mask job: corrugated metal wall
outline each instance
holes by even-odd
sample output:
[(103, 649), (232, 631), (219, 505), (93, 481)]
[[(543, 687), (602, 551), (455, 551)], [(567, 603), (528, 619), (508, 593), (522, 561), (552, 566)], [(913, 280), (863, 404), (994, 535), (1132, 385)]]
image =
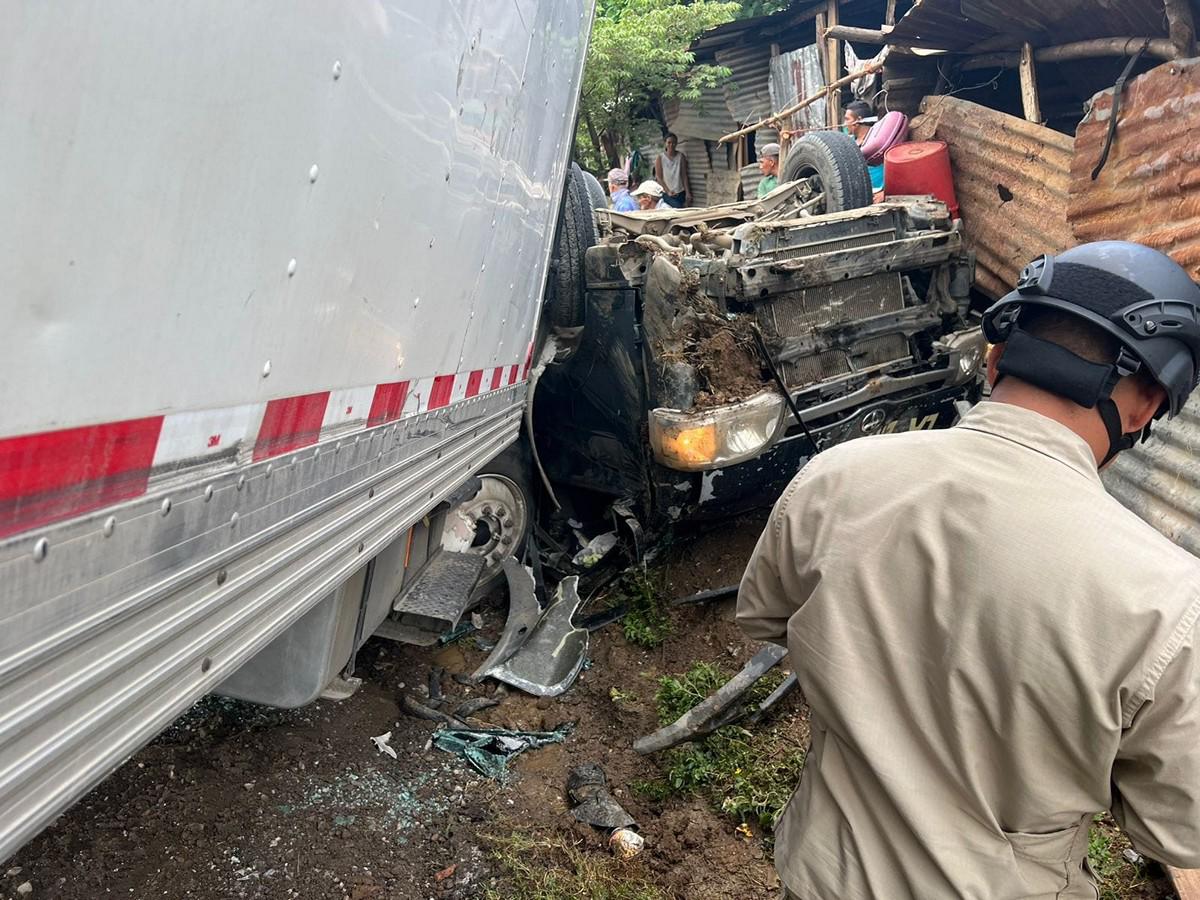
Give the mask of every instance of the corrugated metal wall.
[(1090, 112), (1077, 128), (1071, 175), (1068, 219), (1078, 242), (1116, 238), (1134, 240), (1166, 252), (1188, 269), (1192, 278), (1200, 281), (1200, 59), (1166, 63), (1128, 82), (1123, 93), (1115, 140), (1108, 159), (1096, 181), (1090, 175), (1099, 159), (1109, 127), (1113, 96), (1111, 90), (1094, 96)]
[(666, 111), (668, 127), (679, 139), (679, 148), (687, 157), (693, 206), (708, 206), (734, 199), (729, 194), (729, 184), (736, 170), (736, 149), (734, 144), (717, 144), (719, 138), (737, 128), (727, 105), (723, 89), (716, 88), (705, 91), (700, 102), (678, 101), (668, 104)]
[(716, 57), (718, 64), (729, 68), (732, 72), (731, 80), (723, 87), (726, 104), (732, 118), (742, 126), (759, 121), (773, 113), (769, 85), (770, 49), (764, 45), (745, 46), (717, 52)]
[[(1111, 117), (1112, 91), (1106, 91), (1093, 98), (1090, 112), (1078, 127), (1071, 170), (1069, 219), (1077, 241), (1128, 238), (1167, 252), (1197, 280), (1200, 275), (1200, 79), (1200, 60), (1165, 63), (1125, 85), (1116, 135), (1109, 158), (1096, 181), (1090, 176), (1102, 150)], [(1186, 550), (1200, 556), (1200, 397), (1194, 396), (1178, 418), (1156, 424), (1149, 442), (1121, 455), (1103, 476), (1108, 489), (1125, 505)]]
[[(819, 50), (814, 43), (779, 55), (770, 60), (770, 94), (774, 110), (782, 110), (821, 89), (826, 83), (820, 60)], [(826, 99), (821, 99), (791, 116), (785, 126), (792, 129), (820, 128), (826, 125)]]
[(736, 125), (726, 104), (723, 88), (707, 88), (703, 92), (699, 101), (675, 101), (667, 105), (666, 114), (669, 129), (680, 137), (698, 138), (715, 141), (736, 129)]
[(1022, 267), (1043, 252), (1060, 252), (1076, 244), (1066, 217), (1073, 139), (1045, 127), (972, 103), (949, 96), (934, 96), (922, 101), (923, 114), (912, 122), (912, 140), (942, 140), (948, 144), (967, 245), (977, 256), (976, 287), (994, 299), (1011, 289)]
[(1102, 476), (1107, 488), (1121, 502), (1177, 544), (1200, 557), (1200, 397), (1193, 396), (1182, 412), (1173, 421), (1156, 423), (1149, 442), (1120, 455)]

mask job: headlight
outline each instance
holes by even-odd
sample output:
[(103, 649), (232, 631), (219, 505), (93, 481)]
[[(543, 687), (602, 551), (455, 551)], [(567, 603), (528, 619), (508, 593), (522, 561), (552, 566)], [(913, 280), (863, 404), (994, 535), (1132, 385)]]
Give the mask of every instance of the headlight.
[(761, 393), (748, 400), (697, 412), (687, 412), (663, 408), (652, 409), (649, 415), (649, 436), (654, 456), (661, 464), (677, 470), (692, 471), (706, 470), (747, 460), (757, 456), (775, 440), (780, 431), (785, 404), (784, 397), (775, 393)]
[(987, 347), (987, 343), (981, 329), (977, 328), (945, 336), (937, 342), (939, 346), (957, 357), (958, 371), (953, 379), (954, 384), (968, 381), (976, 375), (984, 359)]

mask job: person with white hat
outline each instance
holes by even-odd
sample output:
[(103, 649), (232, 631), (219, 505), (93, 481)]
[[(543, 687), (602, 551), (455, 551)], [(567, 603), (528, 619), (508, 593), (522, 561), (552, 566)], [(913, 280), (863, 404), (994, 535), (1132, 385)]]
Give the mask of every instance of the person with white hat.
[(670, 204), (665, 201), (663, 187), (656, 181), (652, 179), (646, 179), (630, 194), (637, 203), (640, 210), (671, 208)]
[(762, 176), (757, 188), (757, 197), (761, 199), (775, 189), (778, 184), (779, 161), (781, 149), (778, 143), (772, 142), (764, 145), (759, 152), (759, 163)]

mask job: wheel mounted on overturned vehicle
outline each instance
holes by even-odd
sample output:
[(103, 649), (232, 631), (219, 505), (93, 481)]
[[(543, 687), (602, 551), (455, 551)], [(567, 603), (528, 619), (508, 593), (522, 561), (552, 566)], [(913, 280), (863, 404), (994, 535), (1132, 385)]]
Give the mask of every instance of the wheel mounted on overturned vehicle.
[(872, 203), (873, 195), (870, 178), (865, 160), (856, 142), (850, 136), (836, 132), (822, 131), (807, 134), (794, 143), (789, 150), (783, 165), (781, 181), (788, 182), (809, 179), (816, 194), (824, 194), (823, 205), (813, 210), (813, 214), (832, 213), (865, 207)]

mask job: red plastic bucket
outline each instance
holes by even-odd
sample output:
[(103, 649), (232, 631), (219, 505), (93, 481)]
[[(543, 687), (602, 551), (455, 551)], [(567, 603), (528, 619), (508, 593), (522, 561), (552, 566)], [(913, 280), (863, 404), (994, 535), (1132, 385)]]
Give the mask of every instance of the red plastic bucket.
[(884, 174), (885, 192), (887, 196), (899, 195), (930, 194), (947, 204), (953, 218), (957, 218), (959, 214), (947, 146), (944, 141), (902, 143), (887, 150), (884, 156)]

